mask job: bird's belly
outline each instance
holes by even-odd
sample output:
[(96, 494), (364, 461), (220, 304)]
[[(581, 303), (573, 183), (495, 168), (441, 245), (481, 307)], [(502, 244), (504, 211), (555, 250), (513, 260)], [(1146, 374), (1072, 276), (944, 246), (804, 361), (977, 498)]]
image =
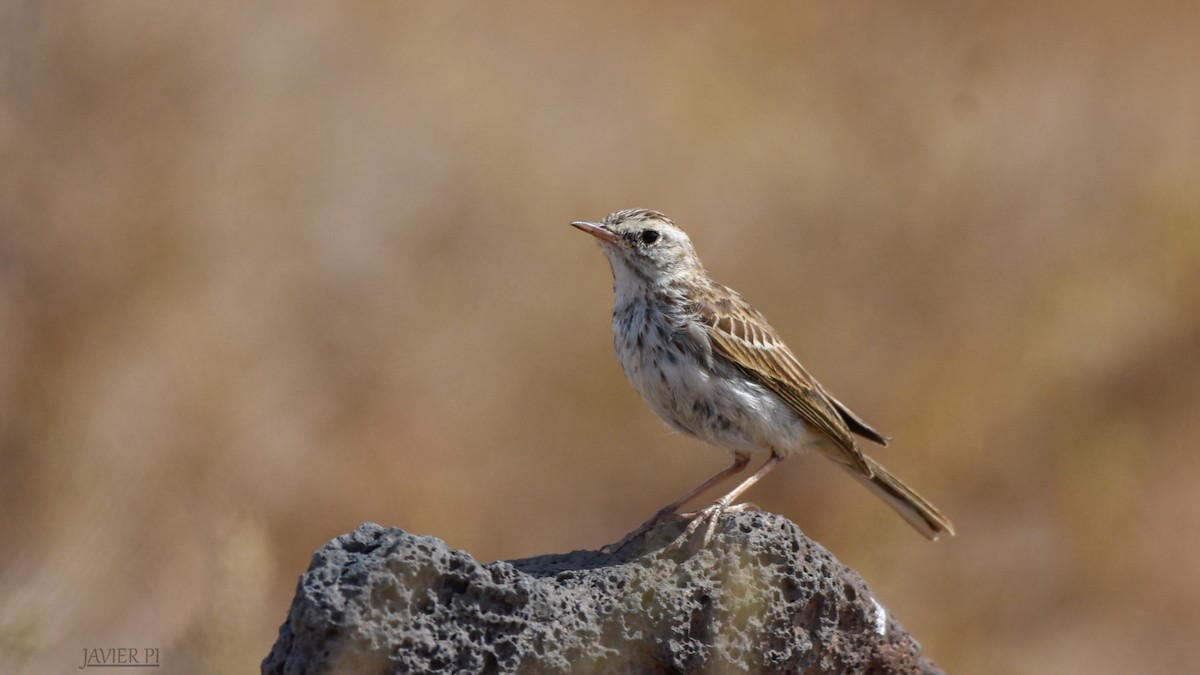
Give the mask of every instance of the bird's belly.
[(698, 360), (689, 360), (678, 354), (673, 358), (642, 358), (642, 352), (630, 350), (626, 353), (618, 345), (618, 355), (629, 381), (660, 418), (679, 431), (740, 454), (768, 451), (785, 456), (803, 450), (819, 440), (819, 436), (776, 394), (732, 368), (727, 372), (716, 372)]

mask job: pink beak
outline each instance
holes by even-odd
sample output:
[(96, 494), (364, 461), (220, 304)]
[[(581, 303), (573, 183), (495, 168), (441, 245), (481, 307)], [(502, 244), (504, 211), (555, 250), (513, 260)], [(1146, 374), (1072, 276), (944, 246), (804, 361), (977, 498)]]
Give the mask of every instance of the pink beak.
[(616, 245), (621, 242), (620, 237), (606, 229), (601, 223), (597, 223), (585, 221), (573, 221), (571, 225), (595, 237), (603, 242)]

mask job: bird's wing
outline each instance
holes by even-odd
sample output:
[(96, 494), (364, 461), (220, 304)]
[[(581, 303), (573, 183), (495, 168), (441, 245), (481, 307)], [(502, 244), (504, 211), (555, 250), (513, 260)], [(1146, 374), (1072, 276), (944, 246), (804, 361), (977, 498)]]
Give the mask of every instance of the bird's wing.
[[(853, 440), (850, 429), (839, 410), (839, 404), (827, 394), (790, 351), (760, 313), (733, 291), (724, 288), (721, 293), (708, 295), (696, 301), (695, 313), (706, 327), (715, 353), (730, 360), (744, 372), (779, 396), (799, 415), (830, 438), (843, 453), (835, 459), (865, 476), (872, 476), (872, 470)], [(856, 426), (868, 427), (851, 414)]]
[(883, 446), (887, 446), (890, 439), (873, 428), (869, 425), (840, 401), (827, 392), (826, 395), (837, 409), (843, 420), (852, 432)]

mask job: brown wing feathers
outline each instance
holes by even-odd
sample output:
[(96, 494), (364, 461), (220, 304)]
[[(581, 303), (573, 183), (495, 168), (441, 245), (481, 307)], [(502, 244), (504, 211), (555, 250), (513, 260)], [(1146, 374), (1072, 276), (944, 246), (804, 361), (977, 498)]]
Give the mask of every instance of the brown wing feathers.
[(886, 442), (884, 438), (833, 398), (828, 396), (771, 329), (765, 318), (733, 291), (729, 291), (727, 296), (715, 301), (706, 299), (698, 304), (697, 313), (707, 328), (715, 352), (733, 362), (745, 372), (777, 394), (803, 418), (831, 438), (845, 453), (837, 458), (867, 476), (873, 475), (871, 469), (851, 437), (851, 430), (878, 442)]

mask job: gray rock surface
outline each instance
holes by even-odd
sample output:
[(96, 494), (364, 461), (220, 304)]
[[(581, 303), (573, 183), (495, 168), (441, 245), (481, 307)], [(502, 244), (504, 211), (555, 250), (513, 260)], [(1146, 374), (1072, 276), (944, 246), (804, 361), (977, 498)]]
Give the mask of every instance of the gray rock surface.
[(436, 539), (368, 523), (326, 544), (314, 554), (309, 570), (301, 577), (290, 612), (261, 671), (268, 674), (367, 673), (934, 673), (938, 668), (922, 657), (920, 647), (875, 599), (860, 577), (781, 516), (749, 511), (724, 517), (710, 546), (667, 553), (660, 549), (681, 529), (678, 523), (669, 524), (615, 555), (587, 551), (484, 564)]

